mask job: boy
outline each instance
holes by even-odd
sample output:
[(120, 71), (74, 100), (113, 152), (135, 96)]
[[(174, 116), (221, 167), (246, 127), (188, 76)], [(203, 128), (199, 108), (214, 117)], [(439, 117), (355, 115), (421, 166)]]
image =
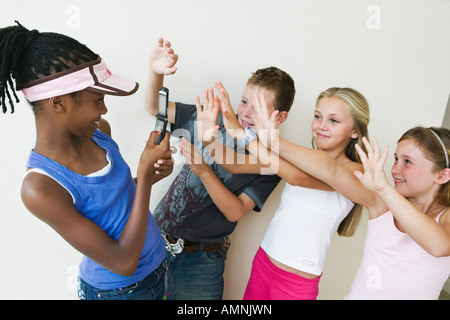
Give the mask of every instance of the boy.
[[(246, 175), (231, 174), (215, 161), (209, 167), (207, 174), (195, 175), (190, 165), (185, 164), (165, 195), (154, 211), (154, 216), (167, 243), (167, 255), (169, 268), (167, 298), (172, 299), (222, 299), (223, 281), (224, 263), (229, 245), (228, 237), (236, 227), (237, 221), (252, 210), (260, 211), (264, 203), (281, 179), (276, 175), (244, 174)], [(252, 127), (253, 103), (253, 96), (259, 92), (264, 91), (270, 110), (279, 110), (278, 125), (287, 119), (288, 112), (293, 102), (295, 93), (294, 82), (288, 74), (274, 67), (270, 67), (256, 71), (248, 82), (237, 110), (238, 120), (243, 127)], [(160, 38), (150, 58), (150, 67), (146, 91), (146, 107), (149, 113), (156, 115), (158, 111), (158, 89), (163, 86), (164, 75), (174, 74), (177, 69), (175, 65), (178, 59), (169, 42)], [(177, 136), (177, 130), (181, 131), (184, 138), (194, 145), (199, 145), (196, 124), (197, 114), (195, 105), (169, 102), (168, 109), (168, 120), (172, 125), (172, 135)], [(226, 132), (221, 115), (218, 116), (219, 131), (224, 139), (224, 144), (233, 149), (234, 141)]]

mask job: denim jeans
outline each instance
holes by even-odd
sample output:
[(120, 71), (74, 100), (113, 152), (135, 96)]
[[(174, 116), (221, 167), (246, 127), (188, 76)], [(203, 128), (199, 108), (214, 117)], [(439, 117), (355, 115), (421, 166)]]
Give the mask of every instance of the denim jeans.
[(182, 252), (174, 256), (167, 252), (166, 259), (168, 267), (166, 296), (168, 300), (221, 300), (223, 293), (223, 279), (225, 256), (222, 254), (214, 252), (202, 252)]
[(164, 290), (166, 267), (166, 262), (164, 261), (159, 267), (142, 280), (126, 287), (108, 290), (102, 290), (94, 287), (88, 284), (78, 276), (78, 298), (81, 300), (162, 300), (164, 295)]

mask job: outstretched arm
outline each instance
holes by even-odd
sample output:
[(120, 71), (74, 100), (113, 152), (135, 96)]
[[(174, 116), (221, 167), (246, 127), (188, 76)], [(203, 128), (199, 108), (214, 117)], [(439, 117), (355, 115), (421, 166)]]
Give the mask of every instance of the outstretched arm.
[(264, 96), (256, 96), (254, 102), (256, 115), (253, 119), (258, 136), (261, 142), (265, 145), (271, 148), (272, 152), (276, 152), (283, 158), (304, 172), (324, 182), (353, 202), (369, 207), (371, 206), (378, 207), (379, 200), (374, 193), (366, 189), (352, 172), (362, 167), (361, 165), (351, 161), (339, 163), (326, 153), (320, 150), (315, 150), (298, 145), (288, 141), (280, 137), (278, 128), (276, 122), (276, 111), (270, 115), (264, 100)]
[[(206, 142), (204, 138), (203, 141), (211, 155), (215, 158), (216, 162), (222, 166), (228, 171), (235, 174), (245, 173), (260, 174), (276, 174), (292, 185), (295, 185), (322, 190), (333, 190), (329, 185), (303, 172), (278, 155), (267, 148), (258, 141), (251, 141), (247, 147), (251, 154), (239, 154), (225, 146), (217, 139), (211, 142)], [(202, 108), (205, 115), (201, 115), (201, 119), (210, 119), (203, 123), (202, 135), (199, 131), (199, 136), (210, 136), (215, 134), (208, 134), (208, 132), (216, 132), (210, 128), (216, 129), (215, 125), (217, 117), (217, 107), (219, 104), (223, 117), (224, 125), (228, 133), (234, 138), (239, 140), (243, 138), (244, 134), (244, 130), (237, 119), (230, 102), (229, 95), (220, 81), (214, 83), (215, 89), (219, 92), (220, 100), (220, 105), (217, 101), (217, 97), (214, 95), (214, 109), (212, 106), (213, 93), (211, 88), (204, 94), (205, 106)], [(201, 111), (200, 104), (197, 100), (197, 111), (199, 115)]]

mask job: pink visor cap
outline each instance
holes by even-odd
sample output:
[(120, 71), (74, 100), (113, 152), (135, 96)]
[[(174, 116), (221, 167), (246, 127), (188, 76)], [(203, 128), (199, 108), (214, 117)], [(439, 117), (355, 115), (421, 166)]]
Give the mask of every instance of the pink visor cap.
[(95, 92), (113, 95), (125, 96), (135, 93), (138, 89), (139, 85), (137, 82), (131, 81), (115, 75), (110, 72), (106, 66), (104, 60), (99, 57), (98, 59), (75, 67), (55, 74), (50, 76), (35, 80), (22, 85), (21, 90), (27, 99), (32, 102), (87, 89)]

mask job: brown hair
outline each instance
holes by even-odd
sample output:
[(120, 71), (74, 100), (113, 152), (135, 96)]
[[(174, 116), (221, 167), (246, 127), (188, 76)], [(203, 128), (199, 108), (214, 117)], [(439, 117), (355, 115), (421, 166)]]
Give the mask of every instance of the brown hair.
[[(448, 158), (449, 156), (448, 152), (450, 145), (450, 130), (443, 127), (432, 127), (426, 128), (421, 126), (417, 126), (405, 132), (397, 142), (408, 139), (414, 141), (424, 154), (426, 158), (434, 163), (434, 172), (436, 173), (448, 167), (446, 161), (446, 153)], [(436, 199), (441, 205), (450, 206), (450, 181), (440, 186)], [(446, 148), (444, 149), (439, 140), (440, 139)]]
[(267, 68), (259, 69), (251, 75), (247, 82), (247, 86), (258, 86), (266, 89), (271, 92), (274, 96), (274, 106), (276, 110), (289, 112), (294, 100), (295, 92), (295, 88), (294, 81), (289, 74), (275, 67), (269, 67)]

